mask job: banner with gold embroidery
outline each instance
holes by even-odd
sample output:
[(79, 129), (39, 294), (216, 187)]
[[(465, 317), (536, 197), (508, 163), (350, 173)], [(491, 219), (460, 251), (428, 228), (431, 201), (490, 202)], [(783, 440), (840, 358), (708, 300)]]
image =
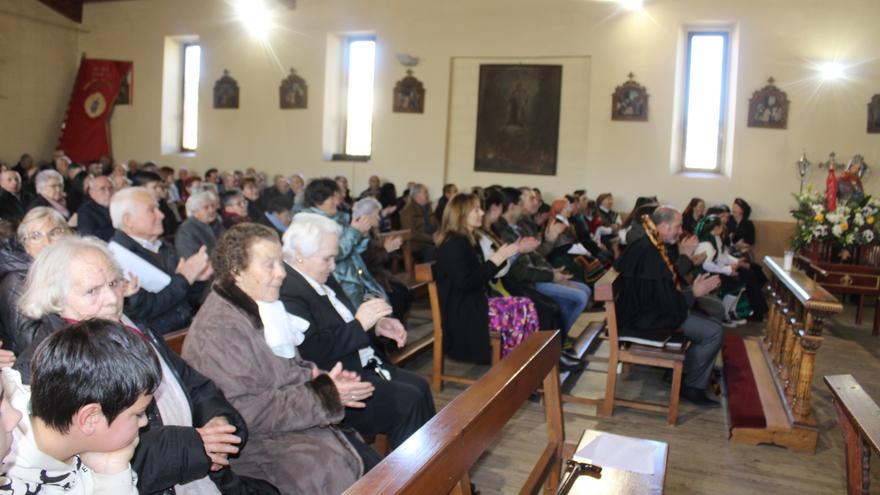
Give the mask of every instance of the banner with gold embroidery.
[(85, 163), (111, 153), (109, 121), (123, 81), (132, 70), (132, 62), (82, 58), (79, 70), (71, 95), (58, 146), (65, 151), (66, 155), (76, 162)]

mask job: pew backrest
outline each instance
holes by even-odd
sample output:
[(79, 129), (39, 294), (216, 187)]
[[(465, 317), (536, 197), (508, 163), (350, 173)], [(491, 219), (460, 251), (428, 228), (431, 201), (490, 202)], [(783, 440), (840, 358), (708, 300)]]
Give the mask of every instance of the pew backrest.
[[(564, 437), (558, 376), (558, 362), (561, 351), (558, 331), (541, 331), (533, 334), (475, 383), (467, 389), (347, 491), (348, 495), (449, 493), (462, 479), (467, 479), (468, 470), (499, 436), (504, 426), (536, 389), (543, 383), (547, 413), (549, 441), (542, 456), (542, 461), (560, 462)], [(539, 472), (558, 482), (558, 471), (538, 463), (532, 474)], [(534, 484), (538, 476), (529, 477)], [(533, 485), (528, 492), (536, 490)]]

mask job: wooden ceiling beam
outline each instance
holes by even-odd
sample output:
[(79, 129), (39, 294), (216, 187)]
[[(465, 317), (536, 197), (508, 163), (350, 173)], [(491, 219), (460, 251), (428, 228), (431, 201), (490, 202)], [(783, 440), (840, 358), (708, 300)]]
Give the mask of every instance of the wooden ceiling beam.
[(42, 3), (68, 18), (78, 23), (82, 23), (83, 5), (83, 0), (38, 0)]

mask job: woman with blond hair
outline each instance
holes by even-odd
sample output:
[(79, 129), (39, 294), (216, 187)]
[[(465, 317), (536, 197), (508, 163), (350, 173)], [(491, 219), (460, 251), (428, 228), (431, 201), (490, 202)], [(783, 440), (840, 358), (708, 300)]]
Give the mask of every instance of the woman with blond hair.
[(440, 239), (437, 255), (436, 271), (444, 333), (444, 352), (454, 359), (482, 364), (491, 364), (490, 329), (500, 332), (502, 340), (502, 356), (507, 354), (530, 334), (539, 329), (538, 319), (533, 302), (526, 297), (489, 297), (489, 285), (508, 260), (520, 254), (521, 242), (502, 245), (486, 260), (478, 243), (477, 230), (481, 228), (484, 214), (477, 196), (470, 194), (459, 194), (451, 199), (447, 205), (439, 235)]

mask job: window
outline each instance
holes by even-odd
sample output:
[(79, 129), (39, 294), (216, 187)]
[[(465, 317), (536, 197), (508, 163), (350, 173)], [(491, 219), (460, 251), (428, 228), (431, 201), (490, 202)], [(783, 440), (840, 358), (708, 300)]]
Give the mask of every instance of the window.
[(374, 81), (376, 44), (374, 38), (348, 38), (346, 45), (344, 59), (346, 80), (345, 95), (345, 122), (344, 155), (355, 156), (367, 157), (371, 155)]
[(185, 44), (183, 48), (183, 69), (181, 123), (181, 151), (196, 151), (198, 144), (198, 100), (200, 68), (200, 44)]
[(725, 141), (729, 98), (728, 93), (728, 81), (730, 70), (730, 50), (729, 45), (730, 35), (728, 31), (691, 31), (687, 36), (683, 118), (683, 126), (680, 162), (684, 171), (720, 172), (725, 151)]

